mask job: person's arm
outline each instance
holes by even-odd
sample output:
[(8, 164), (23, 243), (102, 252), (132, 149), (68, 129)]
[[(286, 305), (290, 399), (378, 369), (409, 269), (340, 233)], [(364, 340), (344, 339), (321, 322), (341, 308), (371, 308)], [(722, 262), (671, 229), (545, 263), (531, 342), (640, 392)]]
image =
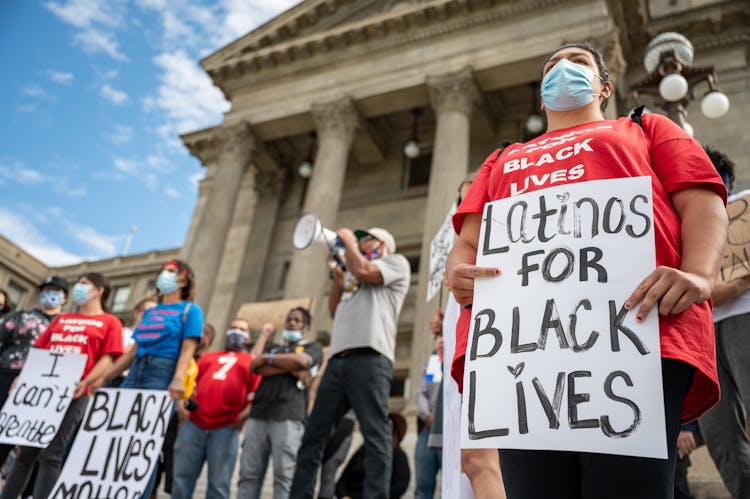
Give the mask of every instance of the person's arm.
[(337, 230), (337, 234), (343, 243), (345, 250), (345, 262), (348, 269), (360, 282), (371, 284), (383, 284), (384, 280), (380, 269), (360, 252), (358, 240), (352, 231), (347, 228)]
[(113, 356), (109, 354), (106, 354), (101, 356), (87, 376), (80, 380), (74, 389), (73, 399), (77, 399), (85, 393), (88, 386), (94, 381), (102, 377), (112, 365)]
[(334, 318), (337, 307), (342, 295), (343, 291), (344, 271), (337, 265), (331, 270), (332, 274), (332, 286), (329, 295), (329, 300), (328, 305), (330, 317)]
[(689, 188), (671, 193), (672, 203), (681, 221), (682, 262), (680, 269), (660, 266), (640, 283), (627, 300), (625, 304), (626, 309), (630, 310), (640, 303), (635, 319), (643, 321), (654, 307), (658, 307), (659, 315), (679, 314), (684, 311), (692, 304), (708, 300), (714, 287), (727, 239), (727, 230), (728, 224), (727, 213), (721, 198), (711, 190), (700, 188)]
[(104, 386), (110, 381), (117, 378), (126, 370), (130, 367), (137, 352), (137, 344), (133, 343), (125, 349), (122, 355), (119, 356), (105, 373), (99, 378), (93, 381), (89, 386), (90, 392), (95, 392)]
[(448, 256), (446, 264), (446, 273), (449, 288), (457, 302), (463, 306), (471, 305), (473, 301), (474, 281), (477, 278), (497, 277), (500, 273), (500, 269), (493, 267), (479, 267), (475, 265), (481, 224), (481, 215), (473, 213), (465, 215), (459, 236)]
[(307, 369), (312, 365), (311, 357), (303, 353), (282, 353), (278, 354), (268, 353), (262, 355), (253, 361), (250, 368), (252, 372), (264, 376), (270, 376)]
[(248, 401), (240, 413), (235, 421), (231, 423), (231, 427), (239, 432), (243, 426), (245, 421), (249, 416), (252, 405), (250, 401)]
[(749, 289), (750, 289), (750, 274), (730, 281), (716, 284), (711, 295), (714, 307), (722, 305), (730, 301)]
[(194, 337), (189, 337), (182, 340), (181, 348), (173, 378), (168, 388), (170, 396), (173, 400), (178, 400), (184, 398), (185, 390), (183, 383), (183, 378), (198, 345), (198, 340)]
[(263, 324), (263, 326), (260, 334), (256, 343), (253, 347), (249, 353), (255, 358), (257, 358), (262, 354), (268, 339), (275, 330), (274, 326), (270, 323)]
[(431, 415), (428, 390), (428, 382), (426, 378), (426, 365), (423, 369), (419, 387), (416, 396), (416, 405), (418, 413), (418, 418), (423, 421), (429, 428), (428, 421)]

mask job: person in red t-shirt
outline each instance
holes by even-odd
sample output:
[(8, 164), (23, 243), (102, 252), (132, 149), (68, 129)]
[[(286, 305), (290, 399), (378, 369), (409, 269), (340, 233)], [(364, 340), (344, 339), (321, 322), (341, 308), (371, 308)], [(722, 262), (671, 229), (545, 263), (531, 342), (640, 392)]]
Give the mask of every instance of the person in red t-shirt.
[[(111, 291), (108, 280), (99, 273), (88, 273), (80, 277), (71, 294), (73, 300), (78, 307), (77, 312), (58, 314), (35, 343), (35, 347), (63, 353), (81, 353), (87, 355), (87, 361), (81, 378), (75, 388), (72, 401), (53, 440), (47, 448), (22, 447), (0, 495), (1, 499), (16, 499), (24, 489), (35, 462), (40, 463), (33, 493), (33, 497), (46, 498), (52, 490), (60, 471), (63, 453), (69, 440), (82, 419), (89, 398), (85, 396), (90, 385), (107, 371), (113, 362), (123, 351), (122, 326), (118, 318), (108, 312), (106, 303)], [(75, 326), (75, 332), (71, 331), (71, 326)]]
[[(543, 64), (541, 94), (548, 125), (546, 133), (524, 144), (515, 144), (492, 154), (483, 164), (468, 194), (454, 216), (454, 227), (460, 235), (447, 261), (448, 282), (458, 302), (465, 307), (473, 302), (474, 278), (502, 278), (502, 269), (475, 266), (484, 203), (555, 185), (592, 180), (650, 176), (652, 181), (657, 269), (643, 279), (626, 301), (625, 308), (641, 322), (652, 311), (659, 314), (664, 398), (669, 459), (665, 460), (575, 452), (500, 450), (500, 460), (508, 498), (551, 497), (561, 498), (672, 497), (676, 441), (682, 417), (686, 422), (699, 416), (719, 400), (710, 299), (726, 239), (727, 221), (725, 208), (726, 190), (702, 148), (678, 126), (662, 116), (649, 114), (642, 117), (642, 126), (627, 117), (607, 122), (602, 113), (613, 88), (601, 54), (588, 43), (564, 45), (550, 54)], [(457, 346), (451, 373), (461, 385), (471, 311), (464, 307), (457, 328)], [(544, 470), (544, 479), (539, 479), (539, 470)]]
[[(172, 497), (176, 499), (188, 499), (193, 497), (194, 488), (204, 462), (208, 461), (208, 478), (207, 497), (229, 498), (231, 481), (238, 451), (239, 431), (250, 409), (250, 397), (260, 383), (261, 377), (251, 372), (250, 366), (255, 357), (243, 351), (249, 339), (247, 321), (236, 319), (227, 332), (224, 351), (204, 353), (198, 360), (198, 374), (193, 402), (198, 406), (188, 415), (184, 402), (177, 406), (182, 420), (174, 447)], [(244, 328), (237, 327), (239, 322), (244, 323)]]

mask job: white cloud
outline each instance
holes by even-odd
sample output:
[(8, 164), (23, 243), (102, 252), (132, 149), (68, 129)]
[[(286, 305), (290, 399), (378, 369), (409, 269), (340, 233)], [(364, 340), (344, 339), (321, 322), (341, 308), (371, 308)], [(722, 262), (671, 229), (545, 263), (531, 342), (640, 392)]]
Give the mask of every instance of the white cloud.
[(47, 73), (50, 78), (53, 82), (61, 84), (66, 85), (70, 84), (74, 79), (73, 73), (61, 71), (53, 70), (48, 70)]
[(113, 131), (109, 135), (108, 137), (111, 142), (118, 145), (125, 144), (131, 142), (133, 135), (133, 128), (129, 126), (121, 125), (116, 125)]
[(134, 159), (119, 158), (115, 158), (114, 163), (115, 168), (120, 171), (126, 173), (131, 174), (136, 174), (139, 168), (138, 162)]
[(199, 187), (200, 181), (205, 178), (205, 169), (200, 169), (202, 170), (189, 176), (188, 179), (191, 187), (194, 192), (197, 192)]
[(15, 180), (22, 184), (37, 184), (47, 182), (52, 180), (52, 178), (38, 171), (17, 164), (13, 173)]
[(96, 29), (87, 29), (77, 33), (74, 37), (74, 43), (87, 53), (92, 54), (104, 53), (116, 60), (123, 61), (127, 61), (128, 57), (120, 51), (118, 42), (113, 35), (104, 33)]
[(22, 94), (27, 97), (34, 99), (38, 99), (45, 100), (49, 102), (54, 102), (56, 101), (55, 97), (51, 95), (43, 88), (36, 84), (27, 85), (22, 88)]
[(163, 173), (156, 168), (155, 164), (159, 163), (160, 167), (165, 167), (161, 163), (162, 159), (160, 159), (156, 156), (150, 156), (145, 159), (131, 157), (127, 158), (118, 157), (114, 159), (113, 164), (117, 172), (121, 172), (129, 176), (138, 181), (143, 182), (150, 191), (156, 191), (159, 186), (159, 173)]
[(19, 214), (0, 207), (0, 234), (9, 239), (48, 265), (57, 266), (74, 264), (80, 262), (83, 258), (66, 250), (58, 244), (52, 242), (36, 227), (32, 221)]
[(181, 197), (181, 193), (176, 189), (172, 187), (167, 187), (164, 192), (166, 196), (170, 197), (175, 199)]
[(223, 112), (229, 110), (229, 104), (218, 89), (213, 85), (209, 77), (199, 66), (195, 60), (181, 50), (173, 53), (163, 53), (154, 58), (154, 62), (162, 71), (156, 96), (152, 97), (144, 103), (148, 109), (149, 105), (163, 112), (167, 116), (170, 133), (177, 134), (205, 127), (220, 120)]
[(128, 99), (128, 95), (124, 92), (116, 89), (106, 83), (100, 87), (100, 95), (107, 100), (117, 105), (124, 104)]

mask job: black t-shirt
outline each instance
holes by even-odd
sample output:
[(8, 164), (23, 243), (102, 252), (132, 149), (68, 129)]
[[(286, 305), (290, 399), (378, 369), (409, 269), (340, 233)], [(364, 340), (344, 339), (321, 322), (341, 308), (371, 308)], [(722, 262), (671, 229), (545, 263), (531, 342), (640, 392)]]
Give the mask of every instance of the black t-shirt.
[[(250, 414), (250, 418), (270, 420), (292, 420), (305, 421), (309, 396), (309, 390), (302, 385), (298, 378), (289, 373), (270, 376), (264, 376), (254, 396)], [(322, 362), (323, 354), (321, 345), (316, 342), (308, 342), (302, 340), (296, 343), (273, 347), (268, 351), (273, 354), (296, 353), (304, 353), (310, 356), (312, 360), (311, 369), (316, 370)]]

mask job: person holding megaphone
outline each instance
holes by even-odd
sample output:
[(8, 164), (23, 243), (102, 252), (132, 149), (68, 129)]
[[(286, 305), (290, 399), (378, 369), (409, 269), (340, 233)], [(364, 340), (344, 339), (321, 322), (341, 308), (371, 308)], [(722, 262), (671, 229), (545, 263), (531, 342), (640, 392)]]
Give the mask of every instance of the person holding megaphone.
[[(312, 499), (318, 471), (328, 437), (350, 407), (355, 411), (365, 440), (365, 462), (364, 497), (388, 497), (392, 462), (392, 434), (388, 417), (388, 398), (391, 385), (398, 319), (409, 285), (411, 269), (406, 257), (396, 253), (395, 239), (387, 230), (380, 228), (353, 231), (344, 227), (335, 232), (321, 229), (314, 215), (309, 221), (309, 237), (298, 238), (301, 220), (295, 230), (294, 243), (299, 248), (298, 239), (312, 240), (315, 234), (322, 233), (333, 254), (338, 254), (341, 262), (332, 267), (332, 285), (329, 300), (329, 309), (334, 320), (331, 338), (330, 359), (320, 384), (313, 409), (309, 417), (299, 452), (290, 497), (297, 499)], [(342, 251), (334, 253), (337, 242)]]

